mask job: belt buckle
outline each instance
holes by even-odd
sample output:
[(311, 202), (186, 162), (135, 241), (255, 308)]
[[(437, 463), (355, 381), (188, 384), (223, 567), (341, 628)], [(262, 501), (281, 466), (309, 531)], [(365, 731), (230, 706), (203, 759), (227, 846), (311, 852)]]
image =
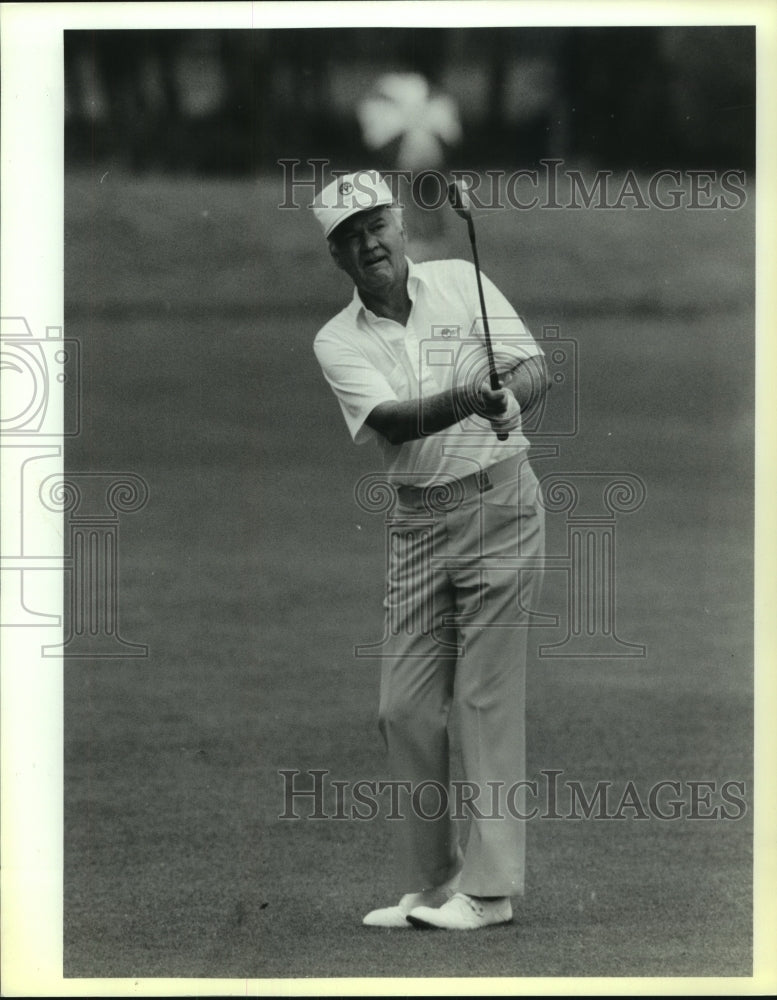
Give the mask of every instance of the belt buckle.
[(476, 473), (476, 480), (478, 489), (481, 494), (490, 490), (493, 489), (493, 484), (490, 475), (485, 469)]

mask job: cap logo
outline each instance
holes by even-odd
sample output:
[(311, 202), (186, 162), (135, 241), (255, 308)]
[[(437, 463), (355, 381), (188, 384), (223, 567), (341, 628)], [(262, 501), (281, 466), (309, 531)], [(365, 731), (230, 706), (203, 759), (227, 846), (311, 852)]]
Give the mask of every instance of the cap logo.
[(390, 187), (377, 171), (363, 171), (337, 176), (317, 194), (311, 206), (327, 237), (346, 219), (357, 213), (371, 210), (380, 206), (390, 206), (393, 202), (393, 195)]

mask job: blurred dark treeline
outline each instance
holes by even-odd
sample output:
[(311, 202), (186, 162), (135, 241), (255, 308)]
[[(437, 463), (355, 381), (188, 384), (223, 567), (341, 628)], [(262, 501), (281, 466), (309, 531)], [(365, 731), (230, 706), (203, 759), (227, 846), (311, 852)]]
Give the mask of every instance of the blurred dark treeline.
[(115, 162), (135, 171), (164, 171), (238, 175), (272, 169), (280, 158), (324, 158), (336, 163), (389, 166), (392, 149), (383, 150), (383, 163), (364, 149), (354, 109), (382, 72), (417, 72), (457, 101), (463, 129), (462, 143), (447, 151), (449, 165), (525, 166), (550, 155), (605, 168), (712, 167), (755, 168), (755, 28), (746, 26), (679, 27), (342, 29), (65, 31), (65, 125), (67, 166)]

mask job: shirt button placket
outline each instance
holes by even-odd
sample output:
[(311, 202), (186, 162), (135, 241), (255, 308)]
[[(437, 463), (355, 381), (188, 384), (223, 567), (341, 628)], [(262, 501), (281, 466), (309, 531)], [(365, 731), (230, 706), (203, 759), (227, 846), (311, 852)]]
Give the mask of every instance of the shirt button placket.
[(405, 352), (410, 365), (410, 370), (418, 387), (421, 383), (421, 376), (418, 353), (419, 349), (418, 341), (414, 333), (409, 330), (405, 333), (404, 344)]

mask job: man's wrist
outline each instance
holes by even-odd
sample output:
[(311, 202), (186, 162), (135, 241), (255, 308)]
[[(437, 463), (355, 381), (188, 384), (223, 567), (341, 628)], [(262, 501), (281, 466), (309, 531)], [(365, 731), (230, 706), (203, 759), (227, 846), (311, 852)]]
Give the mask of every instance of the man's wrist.
[(457, 422), (473, 415), (484, 415), (486, 408), (482, 396), (473, 385), (457, 385), (451, 390), (452, 404)]
[(490, 422), (494, 429), (508, 431), (516, 429), (519, 425), (521, 421), (521, 408), (512, 392), (507, 389), (507, 395), (508, 403), (506, 411), (498, 417), (490, 418)]

